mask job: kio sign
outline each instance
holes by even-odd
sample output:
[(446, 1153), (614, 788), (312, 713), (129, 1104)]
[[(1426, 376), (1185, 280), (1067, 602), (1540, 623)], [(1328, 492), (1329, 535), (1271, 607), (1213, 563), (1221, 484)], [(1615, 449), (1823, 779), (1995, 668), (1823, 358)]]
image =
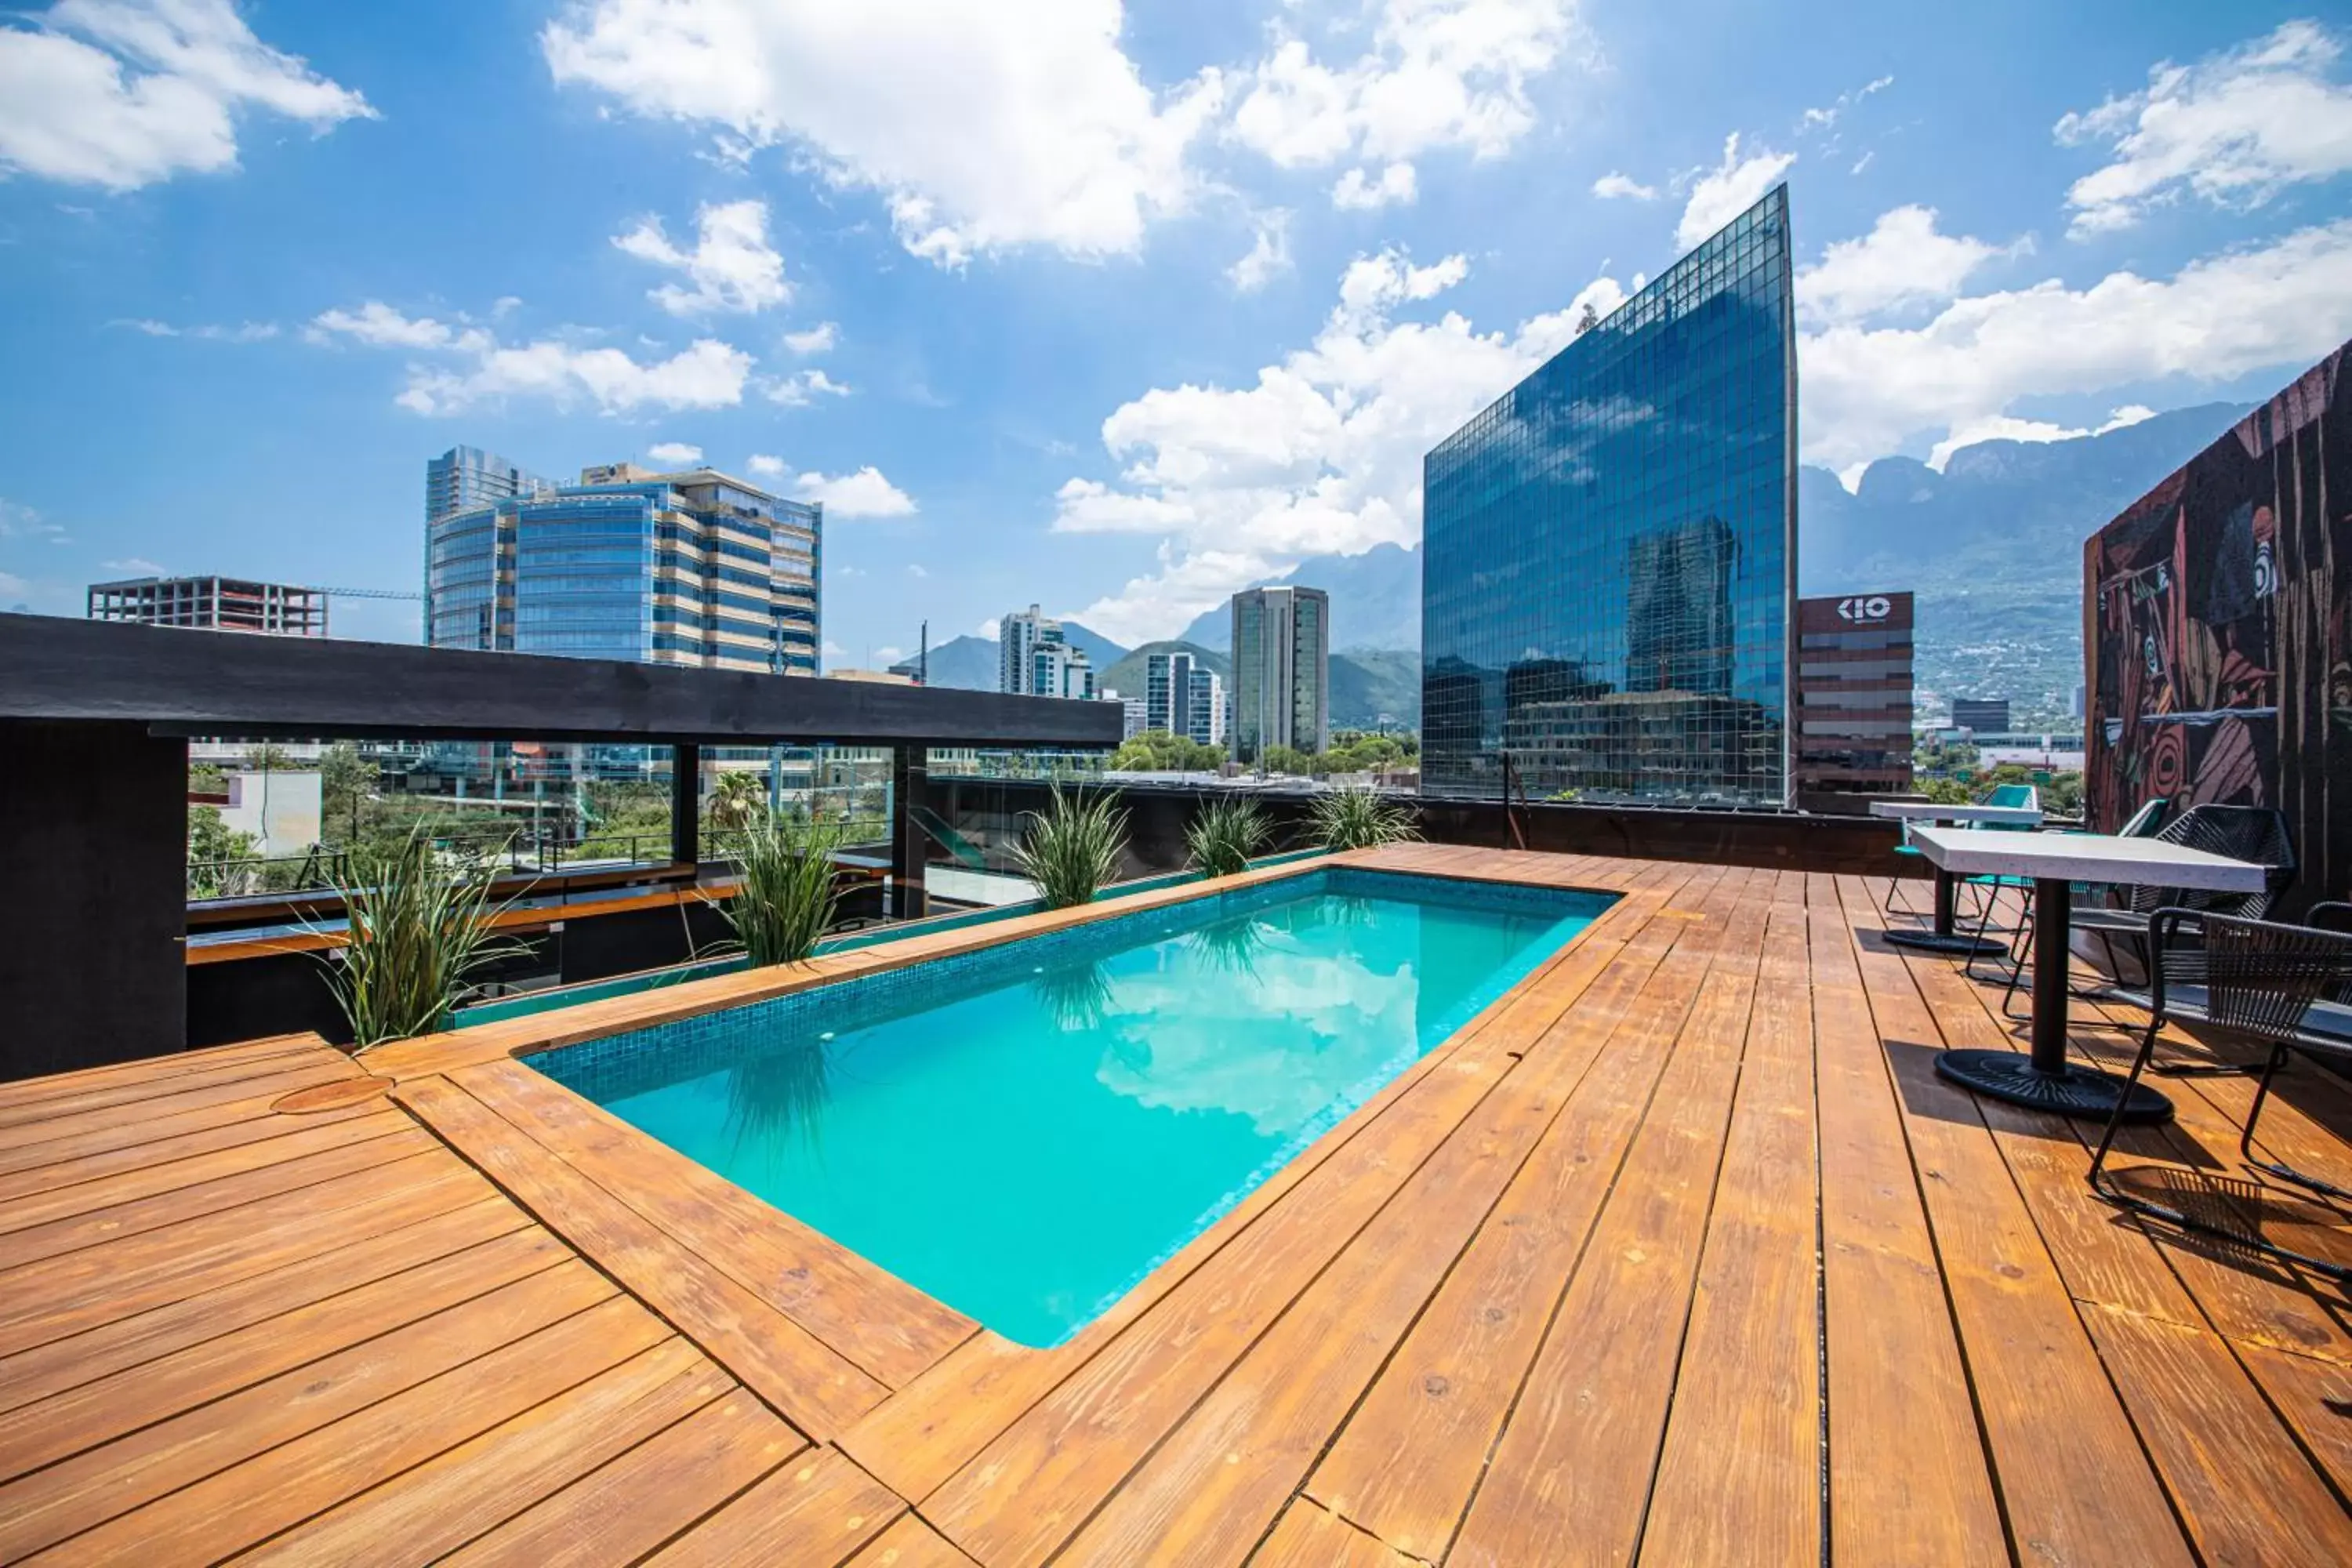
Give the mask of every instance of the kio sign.
[(1864, 624), (1884, 621), (1891, 616), (1894, 607), (1890, 599), (1885, 595), (1856, 596), (1843, 598), (1837, 604), (1837, 615), (1847, 622)]

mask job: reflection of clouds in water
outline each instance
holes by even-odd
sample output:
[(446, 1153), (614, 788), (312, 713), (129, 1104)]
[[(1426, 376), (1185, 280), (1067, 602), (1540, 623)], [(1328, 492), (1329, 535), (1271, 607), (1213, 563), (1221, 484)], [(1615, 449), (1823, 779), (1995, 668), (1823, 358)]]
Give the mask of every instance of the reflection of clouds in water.
[(1339, 1094), (1410, 1047), (1416, 1037), (1418, 979), (1410, 964), (1383, 974), (1349, 954), (1303, 951), (1286, 933), (1262, 927), (1247, 975), (1237, 975), (1196, 953), (1149, 973), (1121, 975), (1103, 1025), (1107, 1049), (1095, 1076), (1106, 1089), (1157, 1110), (1222, 1111), (1249, 1117), (1261, 1136), (1282, 1136), (1308, 1122)]

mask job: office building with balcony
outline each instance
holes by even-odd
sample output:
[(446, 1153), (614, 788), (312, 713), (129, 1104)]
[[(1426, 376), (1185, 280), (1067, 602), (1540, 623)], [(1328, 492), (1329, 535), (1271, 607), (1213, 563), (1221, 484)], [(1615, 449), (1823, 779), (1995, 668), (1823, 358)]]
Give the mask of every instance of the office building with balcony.
[(780, 498), (709, 468), (659, 474), (622, 463), (583, 469), (580, 483), (458, 511), (427, 525), (426, 640), (434, 647), (615, 658), (770, 673), (814, 675), (818, 668), (822, 508)]
[(1145, 728), (1181, 735), (1202, 744), (1223, 744), (1227, 736), (1226, 690), (1223, 679), (1190, 652), (1172, 650), (1146, 655)]
[(1237, 762), (1255, 763), (1271, 747), (1287, 747), (1309, 753), (1321, 752), (1328, 744), (1329, 602), (1324, 591), (1302, 586), (1273, 586), (1243, 591), (1232, 598), (1233, 700), (1232, 753)]
[(1034, 603), (1027, 611), (1010, 614), (1000, 620), (1000, 690), (1006, 693), (1093, 700), (1097, 696), (1096, 677), (1087, 652), (1067, 640), (1062, 622), (1045, 616)]
[(150, 577), (89, 585), (86, 598), (87, 619), (170, 626), (318, 637), (328, 636), (328, 605), (324, 591), (314, 588), (217, 576)]
[(460, 511), (549, 492), (558, 488), (555, 482), (524, 469), (498, 455), (467, 446), (460, 446), (427, 461), (425, 481), (425, 520), (427, 526)]
[(1789, 797), (1790, 637), (1794, 597), (1796, 401), (1791, 263), (1787, 190), (1773, 190), (1429, 453), (1424, 465), (1423, 789), (1433, 795), (1493, 798), (1511, 784), (1537, 796), (1774, 807)]
[(1797, 606), (1795, 784), (1798, 804), (1808, 810), (1864, 812), (1868, 797), (1908, 793), (1912, 786), (1914, 696), (1914, 598), (1909, 592), (1852, 595), (1801, 599)]

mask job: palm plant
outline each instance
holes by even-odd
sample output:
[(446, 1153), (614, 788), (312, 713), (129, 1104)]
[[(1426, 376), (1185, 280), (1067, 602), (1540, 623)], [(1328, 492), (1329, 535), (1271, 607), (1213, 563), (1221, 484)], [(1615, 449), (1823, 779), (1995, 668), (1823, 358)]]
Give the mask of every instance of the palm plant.
[(1101, 888), (1114, 880), (1120, 868), (1127, 840), (1128, 813), (1118, 808), (1108, 794), (1089, 798), (1082, 790), (1066, 794), (1056, 784), (1047, 810), (1025, 814), (1034, 820), (1024, 841), (1010, 851), (1021, 871), (1037, 889), (1042, 900), (1049, 910), (1089, 903)]
[(344, 903), (348, 923), (340, 946), (324, 955), (328, 983), (352, 1029), (358, 1049), (446, 1029), (454, 1010), (486, 968), (528, 949), (495, 935), (495, 921), (512, 902), (492, 903), (496, 867), (478, 857), (446, 865), (420, 825), (402, 839), (357, 847), (345, 858), (341, 877), (328, 879)]
[(758, 775), (746, 771), (731, 770), (721, 773), (714, 782), (708, 808), (709, 820), (716, 829), (745, 828), (768, 813), (767, 786)]
[(1309, 805), (1309, 826), (1315, 837), (1326, 849), (1339, 850), (1365, 848), (1420, 837), (1411, 808), (1402, 802), (1384, 797), (1370, 787), (1337, 789), (1319, 795)]
[(730, 856), (740, 879), (733, 897), (723, 903), (711, 900), (735, 935), (730, 946), (740, 950), (754, 968), (807, 959), (834, 922), (840, 897), (834, 854), (842, 845), (842, 832), (833, 825), (762, 816), (745, 829)]
[(1185, 827), (1185, 838), (1192, 864), (1208, 879), (1234, 874), (1245, 869), (1249, 859), (1265, 847), (1272, 837), (1272, 824), (1263, 807), (1253, 800), (1225, 799), (1210, 803), (1196, 813)]

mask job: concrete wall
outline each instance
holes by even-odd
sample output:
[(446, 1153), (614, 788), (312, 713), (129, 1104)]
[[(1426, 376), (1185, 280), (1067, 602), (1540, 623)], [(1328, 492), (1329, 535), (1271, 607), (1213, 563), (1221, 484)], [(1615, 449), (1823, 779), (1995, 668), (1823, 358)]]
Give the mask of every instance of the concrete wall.
[(184, 742), (151, 737), (142, 723), (0, 720), (0, 866), (6, 873), (0, 928), (0, 1080), (29, 1077), (182, 1050), (185, 989), (184, 956), (186, 771)]

